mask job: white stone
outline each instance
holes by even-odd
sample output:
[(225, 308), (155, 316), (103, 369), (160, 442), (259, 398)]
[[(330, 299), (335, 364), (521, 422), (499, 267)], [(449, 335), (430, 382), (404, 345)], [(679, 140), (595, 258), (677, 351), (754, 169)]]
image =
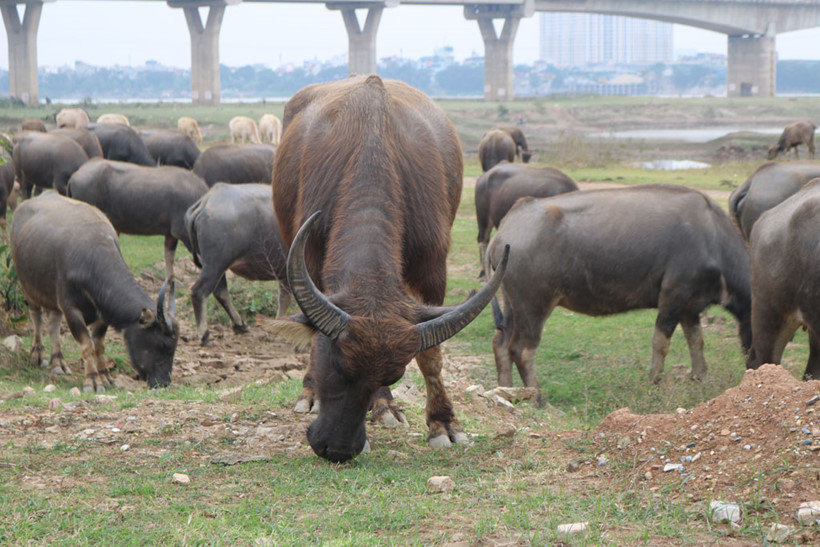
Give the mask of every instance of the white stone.
[(81, 392), (79, 388), (75, 386), (69, 391), (69, 394), (75, 397), (77, 397), (81, 396)]
[(766, 540), (775, 543), (782, 543), (788, 540), (789, 536), (792, 534), (793, 530), (790, 526), (774, 523), (766, 533)]
[(718, 501), (712, 501), (710, 504), (710, 510), (713, 522), (721, 523), (724, 522), (731, 522), (738, 523), (741, 519), (741, 512), (740, 507), (737, 503)]
[(3, 339), (2, 344), (6, 349), (13, 353), (18, 352), (23, 349), (23, 341), (21, 337), (17, 335), (13, 335)]
[(190, 484), (191, 480), (187, 474), (181, 473), (174, 473), (172, 477), (172, 483), (176, 484), (185, 485)]
[(432, 476), (427, 483), (429, 493), (443, 493), (450, 492), (455, 489), (456, 485), (452, 478), (449, 476)]
[(120, 447), (121, 452), (122, 451), (127, 451), (131, 448), (129, 444), (125, 444)]
[(807, 526), (817, 523), (820, 524), (820, 501), (801, 502), (797, 514), (797, 519), (802, 525)]
[(475, 385), (468, 386), (465, 391), (465, 393), (483, 392), (484, 390), (483, 386), (479, 384), (473, 384)]
[(47, 384), (43, 389), (44, 392), (49, 393), (56, 391), (57, 388), (56, 385), (52, 384)]
[(36, 391), (31, 386), (27, 386), (22, 389), (23, 396), (24, 395), (32, 395), (36, 393)]
[(584, 534), (587, 530), (589, 525), (588, 520), (583, 522), (578, 522), (558, 525), (557, 530), (558, 539), (561, 540), (566, 539), (570, 537)]
[(677, 471), (682, 471), (684, 466), (682, 464), (676, 463), (667, 463), (666, 465), (665, 463), (663, 470), (664, 472)]

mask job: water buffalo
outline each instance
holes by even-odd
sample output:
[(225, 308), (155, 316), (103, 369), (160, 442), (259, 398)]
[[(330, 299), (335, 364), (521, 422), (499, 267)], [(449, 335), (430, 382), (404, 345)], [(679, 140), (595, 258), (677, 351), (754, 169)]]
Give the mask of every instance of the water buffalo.
[(484, 173), (502, 161), (507, 161), (511, 163), (514, 161), (516, 148), (515, 144), (511, 137), (505, 131), (493, 129), (486, 132), (480, 141), (478, 150), (480, 162)]
[(21, 131), (30, 131), (47, 132), (47, 128), (42, 120), (30, 118), (27, 118), (22, 121), (21, 126)]
[(257, 125), (253, 119), (245, 116), (236, 116), (229, 121), (229, 128), (233, 144), (243, 144), (245, 143), (260, 144), (261, 142)]
[(166, 274), (169, 279), (174, 280), (174, 255), (179, 240), (190, 250), (191, 246), (184, 220), (185, 213), (189, 207), (207, 192), (208, 188), (199, 177), (182, 168), (167, 166), (149, 168), (125, 162), (96, 159), (90, 161), (76, 172), (68, 182), (67, 196), (95, 205), (107, 216), (118, 233), (141, 235), (165, 235), (165, 254)]
[(281, 139), (282, 129), (282, 124), (278, 117), (272, 114), (265, 114), (260, 117), (258, 126), (262, 142), (266, 141), (275, 146), (279, 145)]
[(139, 135), (129, 126), (117, 123), (113, 124), (87, 124), (86, 128), (95, 133), (101, 145), (104, 158), (110, 160), (128, 162), (145, 166), (154, 166), (156, 163)]
[(197, 145), (201, 144), (203, 139), (197, 121), (192, 118), (183, 116), (178, 119), (177, 127), (181, 131), (185, 133), (193, 139)]
[(139, 132), (141, 137), (153, 159), (159, 165), (168, 165), (192, 169), (200, 154), (200, 150), (192, 138), (182, 131), (176, 130), (152, 130)]
[(126, 116), (122, 114), (116, 114), (108, 113), (100, 115), (96, 121), (97, 124), (120, 124), (130, 126), (130, 122)]
[(310, 362), (296, 410), (307, 411), (315, 401), (320, 403), (319, 417), (308, 427), (308, 442), (319, 457), (338, 462), (354, 458), (366, 445), (365, 417), (369, 408), (388, 422), (407, 421), (393, 405), (388, 386), (400, 379), (413, 356), (426, 380), (429, 444), (434, 447), (467, 441), (441, 379), (442, 358), (440, 344), (471, 322), (488, 303), (499, 284), (503, 269), (478, 293), (459, 306), (441, 307), (446, 287), (446, 261), (452, 225), (461, 195), (463, 164), (461, 148), (455, 129), (438, 106), (420, 91), (404, 83), (372, 75), (307, 86), (292, 97), (285, 108), (283, 137), (274, 167), (273, 202), (284, 240), (289, 247), (287, 274), (289, 286), (303, 313), (277, 322), (279, 331), (301, 340), (312, 339)]
[(89, 115), (81, 108), (62, 108), (56, 115), (57, 128), (70, 127), (76, 128), (83, 127), (90, 123)]
[(720, 303), (738, 319), (742, 346), (748, 350), (751, 341), (749, 264), (745, 244), (730, 220), (720, 207), (700, 192), (675, 185), (644, 185), (625, 188), (576, 192), (543, 199), (523, 198), (508, 212), (487, 251), (490, 264), (500, 263), (505, 245), (514, 249), (503, 283), (504, 312), (495, 314), (497, 332), (493, 341), (499, 385), (512, 386), (511, 364), (515, 362), (526, 386), (540, 389), (535, 373), (535, 352), (546, 320), (556, 306), (592, 316), (607, 315), (645, 308), (658, 308), (652, 345), (652, 358), (649, 379), (656, 383), (660, 380), (671, 335), (680, 322), (689, 347), (693, 379), (702, 379), (707, 372), (699, 314), (709, 305)]
[(762, 165), (739, 187), (732, 192), (729, 199), (729, 209), (730, 213), (745, 239), (748, 240), (753, 226), (762, 213), (780, 203), (795, 193), (813, 178), (820, 177), (820, 163), (804, 161), (788, 163), (766, 163)]
[(768, 149), (767, 160), (773, 160), (781, 153), (785, 153), (788, 157), (789, 151), (794, 150), (795, 159), (799, 159), (798, 145), (806, 145), (808, 149), (810, 158), (814, 159), (815, 152), (815, 148), (813, 143), (816, 127), (810, 120), (803, 120), (787, 125), (784, 129), (777, 143)]
[(253, 182), (262, 183), (270, 183), (273, 169), (275, 148), (269, 144), (251, 145), (244, 145), (224, 144), (211, 147), (201, 153), (193, 168), (193, 172), (204, 179), (208, 186), (212, 186), (218, 182), (237, 184)]
[(46, 133), (28, 131), (15, 136), (12, 155), (16, 178), (20, 185), (26, 197), (30, 197), (35, 186), (41, 189), (53, 188), (63, 195), (70, 176), (89, 159), (81, 147), (73, 140), (64, 136)]
[(0, 165), (0, 224), (4, 232), (6, 227), (6, 218), (7, 208), (15, 209), (19, 192), (19, 184), (16, 185), (13, 161), (10, 160)]
[(561, 171), (552, 167), (536, 168), (504, 161), (480, 176), (477, 181), (475, 191), (475, 204), (478, 227), (478, 240), (482, 270), (480, 276), (483, 276), (484, 258), (492, 229), (498, 227), (502, 219), (519, 198), (528, 196), (540, 198), (578, 190), (578, 186), (573, 179)]
[(516, 156), (520, 156), (524, 163), (528, 163), (531, 158), (532, 154), (528, 147), (527, 141), (521, 129), (514, 126), (506, 126), (497, 128), (508, 133), (515, 143), (516, 145)]
[(762, 214), (752, 229), (750, 241), (750, 260), (752, 272), (752, 321), (753, 343), (746, 364), (747, 368), (754, 369), (765, 363), (780, 363), (786, 345), (802, 323), (809, 334), (809, 357), (803, 380), (820, 379), (820, 284), (816, 275), (820, 269), (817, 235), (820, 231), (820, 179), (814, 179), (789, 198)]
[(85, 368), (84, 390), (103, 391), (110, 381), (104, 355), (104, 337), (109, 325), (121, 331), (133, 366), (140, 376), (151, 387), (170, 385), (173, 360), (178, 338), (178, 327), (174, 318), (173, 285), (168, 314), (164, 309), (165, 284), (155, 305), (136, 282), (121, 254), (115, 231), (106, 217), (95, 207), (49, 192), (27, 201), (16, 210), (11, 227), (11, 243), (12, 255), (21, 286), (29, 305), (34, 328), (34, 341), (30, 361), (38, 365), (46, 359), (41, 334), (44, 313), (51, 337), (50, 368), (57, 373), (69, 371), (61, 352), (60, 335), (61, 317), (65, 317), (72, 335), (81, 347)]
[(84, 127), (76, 128), (58, 128), (49, 132), (52, 134), (65, 136), (73, 140), (82, 147), (88, 158), (103, 157), (102, 147), (99, 140), (94, 133)]
[(229, 269), (236, 274), (250, 280), (279, 280), (278, 318), (284, 316), (292, 299), (286, 280), (286, 250), (271, 204), (271, 186), (264, 184), (252, 184), (234, 185), (218, 183), (188, 209), (185, 218), (195, 264), (203, 269), (190, 291), (198, 333), (202, 346), (210, 343), (205, 303), (212, 292), (231, 320), (235, 333), (248, 332), (248, 327), (231, 303), (225, 272)]

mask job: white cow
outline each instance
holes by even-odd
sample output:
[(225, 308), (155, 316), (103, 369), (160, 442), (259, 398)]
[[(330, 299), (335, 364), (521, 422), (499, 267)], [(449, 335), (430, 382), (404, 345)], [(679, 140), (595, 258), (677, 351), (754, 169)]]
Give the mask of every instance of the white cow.
[(229, 123), (229, 127), (233, 144), (243, 144), (247, 142), (255, 144), (260, 144), (259, 132), (256, 122), (251, 118), (244, 116), (235, 116)]
[(279, 118), (272, 114), (265, 114), (260, 117), (258, 126), (261, 138), (263, 141), (267, 141), (276, 146), (278, 146), (280, 142), (282, 133), (282, 124)]

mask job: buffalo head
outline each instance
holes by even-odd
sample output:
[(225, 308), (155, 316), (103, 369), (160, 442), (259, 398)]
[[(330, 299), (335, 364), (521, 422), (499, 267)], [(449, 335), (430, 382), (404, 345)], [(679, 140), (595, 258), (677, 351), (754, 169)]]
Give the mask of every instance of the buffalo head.
[(164, 308), (164, 303), (168, 280), (163, 283), (157, 300), (156, 313), (146, 307), (142, 311), (139, 320), (124, 330), (124, 336), (132, 364), (139, 375), (140, 379), (145, 380), (150, 388), (164, 387), (170, 385), (173, 360), (178, 341), (179, 331), (178, 325), (174, 317), (175, 310), (174, 281), (170, 283), (170, 295), (167, 315)]

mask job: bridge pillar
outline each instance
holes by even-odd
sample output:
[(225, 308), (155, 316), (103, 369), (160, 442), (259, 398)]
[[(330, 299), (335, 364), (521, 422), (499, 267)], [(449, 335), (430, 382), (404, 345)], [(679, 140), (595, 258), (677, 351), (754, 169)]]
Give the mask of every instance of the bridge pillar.
[(727, 97), (774, 97), (776, 89), (776, 59), (775, 36), (774, 32), (768, 31), (762, 35), (729, 35), (728, 39), (727, 72)]
[[(524, 4), (518, 5), (468, 5), (464, 7), (465, 18), (477, 20), (485, 46), (484, 65), (484, 100), (497, 101), (513, 100), (514, 96), (513, 48), (515, 36), (521, 19), (530, 16), (534, 13), (534, 1), (526, 0)], [(500, 36), (496, 31), (493, 20), (502, 17), (504, 21)]]
[(28, 105), (38, 105), (39, 98), (36, 39), (43, 3), (38, 1), (25, 2), (25, 9), (24, 16), (21, 22), (16, 2), (5, 2), (0, 4), (0, 8), (7, 34), (9, 62), (9, 95), (19, 99)]
[[(337, 4), (327, 3), (328, 9), (340, 9), (348, 36), (349, 46), (348, 56), (349, 74), (369, 74), (377, 72), (376, 40), (377, 31), (385, 4), (380, 4), (365, 6), (360, 4), (346, 3)], [(367, 14), (364, 27), (361, 27), (356, 11), (357, 7), (367, 9)]]
[[(219, 104), (220, 100), (219, 36), (226, 5), (238, 3), (234, 0), (221, 0), (205, 2), (187, 2), (183, 0), (168, 0), (168, 6), (173, 7), (182, 7), (185, 16), (191, 39), (191, 70), (192, 102), (196, 104)], [(204, 25), (199, 11), (202, 6), (208, 6), (207, 20)]]

